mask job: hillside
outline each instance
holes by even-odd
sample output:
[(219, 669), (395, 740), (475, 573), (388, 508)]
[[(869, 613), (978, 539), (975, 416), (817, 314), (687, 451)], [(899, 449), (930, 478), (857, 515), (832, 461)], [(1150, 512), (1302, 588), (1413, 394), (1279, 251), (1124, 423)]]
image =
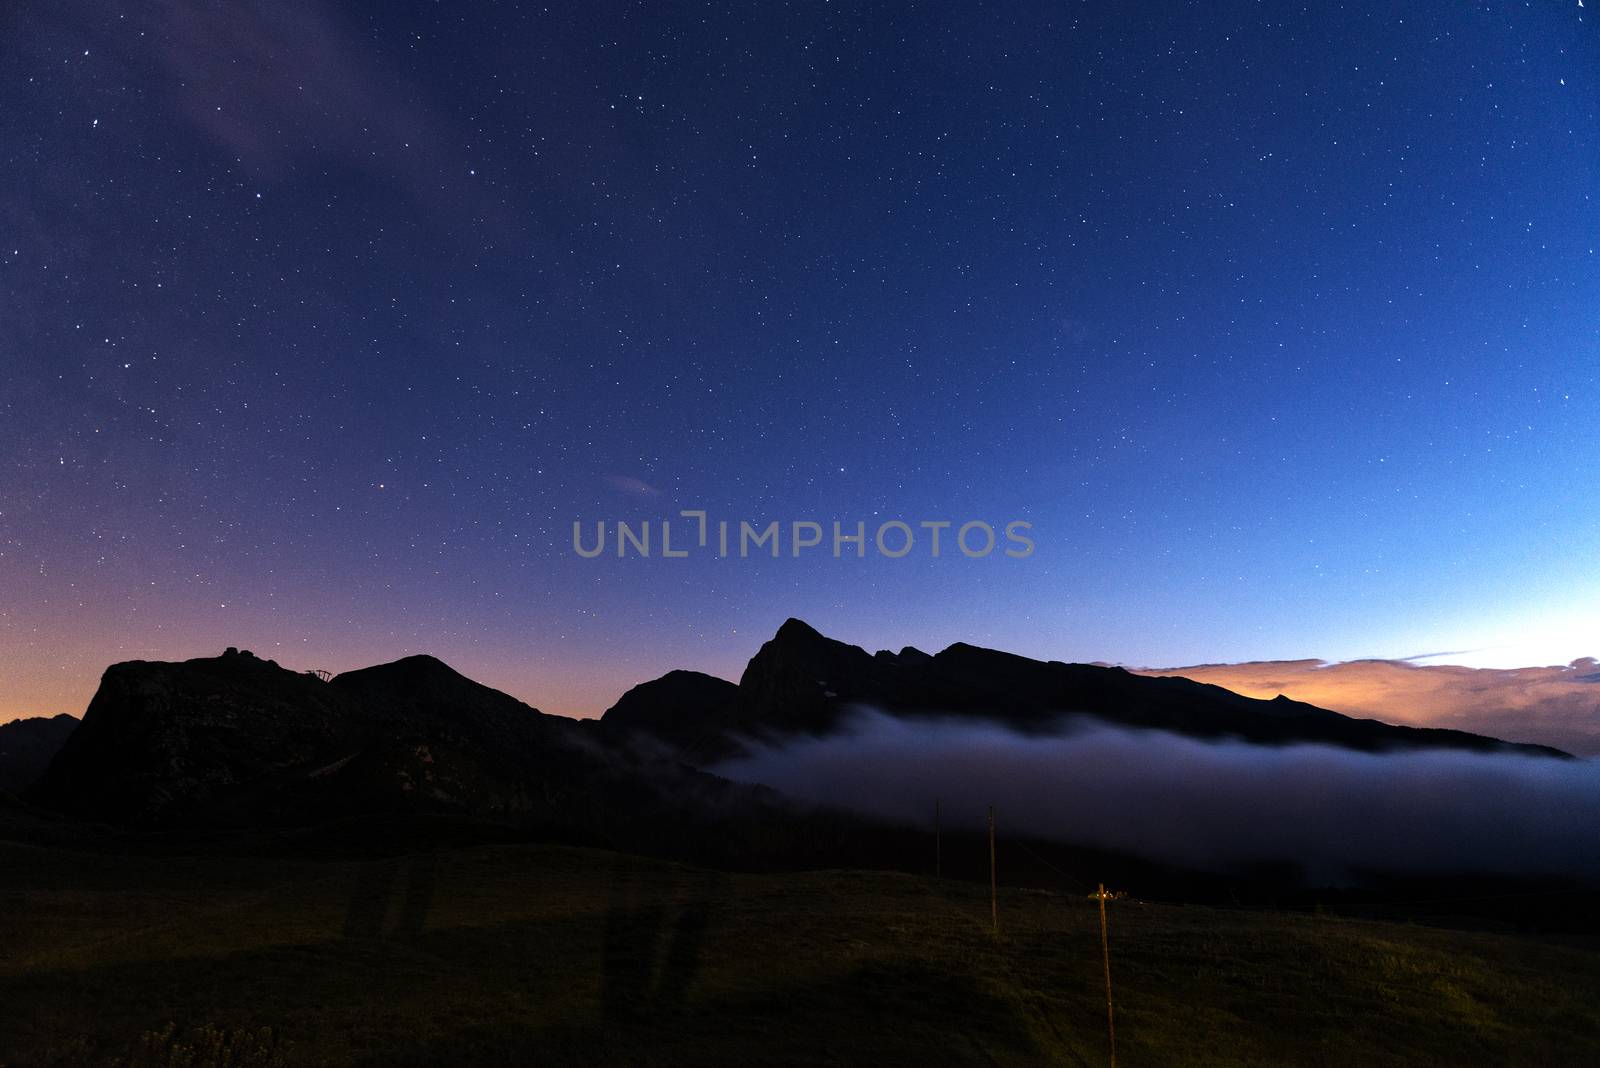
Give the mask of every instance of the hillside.
[[(0, 843), (0, 1065), (220, 1064), (226, 1046), (235, 1065), (611, 1064), (704, 1065), (791, 1064), (1106, 1064), (1105, 1005), (1095, 903), (1043, 881), (1039, 890), (1002, 889), (999, 937), (991, 936), (986, 886), (898, 874), (834, 871), (787, 875), (730, 874), (587, 849), (509, 844), (371, 851), (394, 835), (372, 825), (330, 830), (285, 852), (197, 851), (173, 842), (63, 849)], [(1600, 957), (1592, 950), (1521, 938), (1316, 915), (1178, 907), (1117, 900), (1109, 905), (1119, 1063), (1126, 1065), (1579, 1065), (1600, 1045)], [(368, 846), (353, 856), (337, 833)]]
[(0, 792), (19, 794), (31, 787), (45, 771), (49, 763), (78, 725), (78, 718), (62, 714), (52, 717), (31, 717), (0, 724)]

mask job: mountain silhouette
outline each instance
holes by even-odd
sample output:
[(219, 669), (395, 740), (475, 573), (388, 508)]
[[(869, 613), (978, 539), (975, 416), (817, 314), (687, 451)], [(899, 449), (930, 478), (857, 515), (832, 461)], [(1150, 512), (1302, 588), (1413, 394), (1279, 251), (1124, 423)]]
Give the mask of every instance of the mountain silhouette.
[(694, 671), (674, 670), (660, 677), (631, 688), (602, 716), (602, 722), (609, 730), (639, 733), (653, 737), (675, 748), (688, 760), (709, 759), (729, 753), (735, 728), (733, 715), (740, 690), (739, 686), (724, 679)]
[(837, 729), (851, 706), (869, 705), (898, 716), (963, 716), (995, 722), (1025, 732), (1054, 732), (1066, 716), (1084, 716), (1127, 727), (1159, 729), (1206, 739), (1236, 738), (1257, 744), (1321, 743), (1369, 752), (1432, 748), (1569, 756), (1552, 747), (1511, 743), (1461, 731), (1396, 726), (1369, 719), (1358, 719), (1281, 696), (1271, 700), (1248, 698), (1220, 687), (1182, 678), (1138, 676), (1116, 667), (1043, 661), (957, 642), (933, 656), (915, 648), (874, 653), (827, 637), (799, 619), (790, 618), (756, 653), (741, 676), (731, 710), (708, 708), (697, 717), (677, 710), (669, 730), (660, 724), (672, 710), (662, 704), (649, 728), (658, 738), (698, 739), (700, 747), (720, 753), (739, 752), (742, 739), (771, 741), (795, 734), (825, 735)]
[(630, 689), (597, 723), (550, 715), (462, 675), (432, 656), (414, 656), (324, 679), (237, 651), (178, 663), (130, 662), (110, 666), (83, 718), (25, 796), (35, 804), (71, 815), (133, 825), (296, 823), (364, 813), (451, 812), (493, 816), (611, 842), (668, 825), (676, 812), (723, 813), (757, 795), (697, 769), (747, 750), (749, 743), (836, 732), (853, 706), (868, 705), (900, 717), (961, 716), (997, 723), (1024, 732), (1053, 733), (1069, 715), (1211, 739), (1236, 738), (1259, 744), (1321, 743), (1365, 751), (1435, 748), (1566, 756), (1557, 749), (1515, 744), (1458, 731), (1391, 726), (1284, 699), (1259, 700), (1182, 678), (1140, 676), (1112, 667), (1037, 660), (957, 642), (933, 656), (912, 648), (870, 654), (790, 618), (752, 658), (737, 685), (697, 672), (677, 671)]
[(609, 746), (584, 722), (547, 714), (463, 676), (433, 657), (419, 656), (347, 673), (328, 681), (232, 650), (222, 656), (175, 663), (128, 662), (109, 668), (80, 725), (27, 796), (30, 802), (72, 815), (132, 825), (298, 823), (361, 813), (461, 812), (498, 817), (603, 837), (605, 820), (652, 807), (665, 811), (706, 790), (710, 778), (673, 764), (650, 763), (627, 747)]
[(32, 717), (0, 724), (0, 791), (18, 795), (33, 785), (79, 723), (78, 718), (65, 714), (52, 717)]

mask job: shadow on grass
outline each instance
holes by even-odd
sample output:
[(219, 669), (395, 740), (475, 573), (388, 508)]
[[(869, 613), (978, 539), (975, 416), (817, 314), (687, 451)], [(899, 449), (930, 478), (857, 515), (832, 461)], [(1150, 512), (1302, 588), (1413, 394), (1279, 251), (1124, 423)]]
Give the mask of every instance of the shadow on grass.
[(704, 943), (715, 910), (723, 908), (731, 891), (731, 878), (722, 872), (685, 872), (664, 886), (658, 874), (641, 870), (634, 864), (620, 862), (613, 867), (609, 881), (602, 966), (601, 1004), (607, 1024), (620, 1024), (646, 1016), (660, 1008), (683, 1005), (699, 971)]
[(450, 1064), (497, 1065), (744, 1065), (770, 1063), (805, 1065), (923, 1063), (947, 1065), (1048, 1062), (1012, 1006), (985, 991), (974, 980), (925, 964), (872, 962), (820, 979), (790, 983), (775, 975), (767, 992), (681, 1003), (655, 999), (630, 1005), (623, 1018), (609, 1012), (599, 1021), (569, 1020), (538, 1029), (510, 1021), (494, 1027), (469, 1026), (422, 1045), (388, 1051), (354, 1062), (364, 1068)]
[(430, 852), (407, 858), (396, 858), (361, 864), (357, 870), (357, 879), (348, 904), (341, 934), (346, 940), (367, 940), (382, 938), (392, 904), (401, 885), (399, 913), (393, 929), (393, 936), (402, 941), (414, 941), (420, 937), (432, 905), (437, 877), (438, 857)]
[(850, 961), (794, 932), (794, 959), (773, 958), (766, 969), (754, 969), (719, 925), (738, 906), (733, 876), (713, 871), (648, 869), (630, 860), (616, 862), (596, 891), (605, 894), (604, 910), (428, 929), (438, 881), (438, 857), (421, 855), (362, 864), (330, 939), (186, 956), (10, 974), (0, 981), (0, 1014), (19, 1025), (0, 1027), (0, 1065), (126, 1064), (151, 1031), (249, 1033), (266, 1026), (293, 1047), (287, 1063), (386, 1065), (481, 1064), (700, 1064), (918, 1062), (947, 1064), (1038, 1063), (1042, 1058), (1018, 1009), (972, 977), (913, 959)]

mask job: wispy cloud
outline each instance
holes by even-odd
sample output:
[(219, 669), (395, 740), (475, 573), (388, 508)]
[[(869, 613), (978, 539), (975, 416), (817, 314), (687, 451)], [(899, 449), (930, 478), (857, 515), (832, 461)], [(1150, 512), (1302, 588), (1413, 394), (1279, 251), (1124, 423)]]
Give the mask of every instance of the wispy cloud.
[(320, 3), (243, 2), (220, 5), (192, 0), (170, 0), (164, 6), (166, 21), (162, 59), (183, 114), (248, 169), (269, 177), (281, 176), (305, 157), (336, 157), (346, 166), (374, 171), (398, 182), (421, 204), (436, 207), (445, 170), (459, 171), (446, 122), (423, 101), (419, 88), (381, 65)]
[(329, 167), (364, 174), (373, 182), (397, 188), (429, 215), (441, 215), (454, 222), (496, 212), (495, 199), (478, 193), (455, 121), (429, 101), (422, 86), (385, 59), (341, 18), (340, 7), (319, 0), (210, 2), (206, 0), (161, 0), (111, 16), (104, 6), (84, 0), (64, 0), (20, 14), (15, 33), (38, 41), (75, 42), (98, 63), (119, 67), (179, 129), (197, 132), (243, 174), (262, 183), (307, 179), (323, 181)]
[(611, 487), (629, 495), (645, 498), (656, 498), (662, 496), (662, 491), (638, 478), (624, 475), (606, 475), (605, 480)]

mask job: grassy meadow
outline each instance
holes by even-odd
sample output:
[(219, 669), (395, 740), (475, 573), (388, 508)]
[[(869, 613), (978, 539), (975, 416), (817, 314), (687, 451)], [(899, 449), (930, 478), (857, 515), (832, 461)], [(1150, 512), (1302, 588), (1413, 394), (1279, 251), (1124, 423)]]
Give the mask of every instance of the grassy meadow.
[[(293, 850), (257, 857), (217, 848), (192, 852), (0, 842), (0, 1065), (255, 1065), (600, 1064), (649, 1065), (856, 1064), (1104, 1065), (1109, 1062), (1097, 903), (1049, 890), (1001, 889), (998, 936), (991, 932), (987, 886), (882, 872), (735, 875), (589, 849), (494, 842), (367, 858)], [(1531, 938), (1316, 915), (1149, 904), (1123, 898), (1109, 904), (1118, 1065), (1587, 1065), (1600, 1051), (1600, 952)]]

